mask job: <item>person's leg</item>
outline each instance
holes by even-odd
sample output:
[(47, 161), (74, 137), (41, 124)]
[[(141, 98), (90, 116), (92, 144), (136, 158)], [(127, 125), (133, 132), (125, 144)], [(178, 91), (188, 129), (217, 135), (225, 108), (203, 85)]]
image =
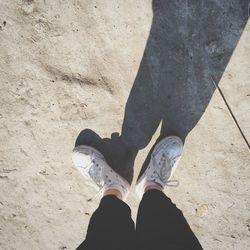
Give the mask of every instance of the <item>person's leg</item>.
[(151, 250), (155, 249), (186, 250), (191, 250), (202, 249), (201, 245), (190, 228), (182, 213), (162, 191), (166, 185), (170, 184), (169, 178), (170, 178), (176, 168), (181, 155), (183, 146), (181, 140), (177, 137), (167, 137), (158, 143), (152, 153), (150, 162), (145, 172), (138, 181), (136, 187), (137, 192), (140, 197), (143, 197), (140, 204), (137, 217), (136, 230), (137, 249)]
[(201, 245), (192, 231), (182, 213), (171, 201), (163, 192), (156, 189), (152, 189), (147, 191), (146, 191), (140, 204), (137, 217), (136, 228), (136, 234), (138, 249), (152, 249), (187, 250), (191, 250), (202, 249)]
[(79, 250), (88, 250), (113, 249), (117, 250), (121, 249), (127, 250), (134, 249), (135, 243), (134, 239), (135, 235), (135, 228), (133, 220), (131, 218), (131, 211), (129, 207), (126, 203), (119, 199), (114, 195), (109, 194), (103, 197), (97, 210), (93, 214), (90, 220), (86, 237), (85, 241), (76, 249)]
[(128, 205), (124, 201), (129, 191), (130, 184), (114, 171), (109, 166), (100, 152), (91, 147), (82, 145), (74, 148), (72, 157), (75, 165), (87, 180), (94, 181), (103, 191), (103, 197), (98, 208), (91, 217), (88, 228), (86, 239), (77, 249), (97, 250), (104, 249), (113, 249), (120, 250), (131, 249), (134, 245), (135, 230), (134, 223), (131, 218), (131, 211)]

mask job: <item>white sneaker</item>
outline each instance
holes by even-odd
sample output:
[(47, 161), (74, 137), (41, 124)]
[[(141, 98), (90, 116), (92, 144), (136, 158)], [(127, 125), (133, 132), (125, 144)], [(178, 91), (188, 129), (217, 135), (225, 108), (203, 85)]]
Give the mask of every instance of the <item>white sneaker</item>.
[(169, 183), (175, 182), (177, 186), (179, 181), (169, 180), (173, 174), (175, 170), (180, 159), (183, 148), (183, 144), (180, 138), (176, 136), (170, 136), (165, 138), (158, 143), (156, 145), (151, 155), (151, 159), (149, 164), (147, 168), (143, 174), (139, 179), (136, 184), (136, 192), (139, 197), (142, 198), (145, 188), (150, 185), (155, 185), (155, 184), (159, 185), (163, 190), (165, 186), (174, 186)]
[(80, 145), (73, 149), (72, 158), (74, 163), (77, 168), (87, 180), (92, 179), (99, 188), (103, 190), (103, 192), (109, 189), (116, 189), (120, 191), (124, 200), (125, 200), (128, 194), (130, 186), (128, 182), (113, 170), (107, 163), (103, 155), (97, 150), (89, 146), (84, 145)]

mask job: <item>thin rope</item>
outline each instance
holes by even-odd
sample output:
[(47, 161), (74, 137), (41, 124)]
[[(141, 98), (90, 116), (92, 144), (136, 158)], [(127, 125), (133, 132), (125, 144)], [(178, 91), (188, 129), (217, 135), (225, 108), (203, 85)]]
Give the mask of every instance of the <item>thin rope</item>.
[(250, 149), (250, 145), (240, 126), (230, 107), (222, 91), (218, 85), (217, 86), (215, 82), (212, 77), (211, 75), (212, 84), (213, 83), (216, 89), (217, 89), (225, 104), (234, 122), (241, 134), (241, 135), (245, 142), (248, 148), (249, 149)]

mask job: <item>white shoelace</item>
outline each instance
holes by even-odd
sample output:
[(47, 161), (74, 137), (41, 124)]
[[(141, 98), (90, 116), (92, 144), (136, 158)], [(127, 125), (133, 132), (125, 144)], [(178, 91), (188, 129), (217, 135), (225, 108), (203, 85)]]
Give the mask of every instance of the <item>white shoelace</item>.
[(168, 180), (166, 184), (166, 186), (173, 187), (178, 187), (179, 185), (179, 181), (177, 180)]

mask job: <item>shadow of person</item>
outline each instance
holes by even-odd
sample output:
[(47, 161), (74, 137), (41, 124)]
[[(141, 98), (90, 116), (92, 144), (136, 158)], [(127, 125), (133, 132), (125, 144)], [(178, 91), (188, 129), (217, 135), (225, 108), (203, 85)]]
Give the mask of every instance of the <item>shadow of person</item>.
[[(139, 150), (147, 146), (156, 130), (162, 121), (161, 132), (157, 141), (168, 135), (177, 135), (184, 141), (189, 132), (193, 129), (205, 111), (215, 89), (212, 82), (218, 84), (241, 35), (248, 19), (248, 0), (242, 0), (236, 1), (230, 0), (175, 1), (155, 0), (152, 2), (153, 14), (152, 26), (141, 63), (126, 105), (121, 135), (114, 134), (109, 138), (101, 138), (91, 130), (85, 130), (81, 132), (76, 141), (76, 145), (85, 144), (93, 146), (102, 152), (111, 167), (130, 182), (132, 182), (134, 161)], [(151, 151), (144, 163), (140, 174), (144, 171), (150, 158)]]

